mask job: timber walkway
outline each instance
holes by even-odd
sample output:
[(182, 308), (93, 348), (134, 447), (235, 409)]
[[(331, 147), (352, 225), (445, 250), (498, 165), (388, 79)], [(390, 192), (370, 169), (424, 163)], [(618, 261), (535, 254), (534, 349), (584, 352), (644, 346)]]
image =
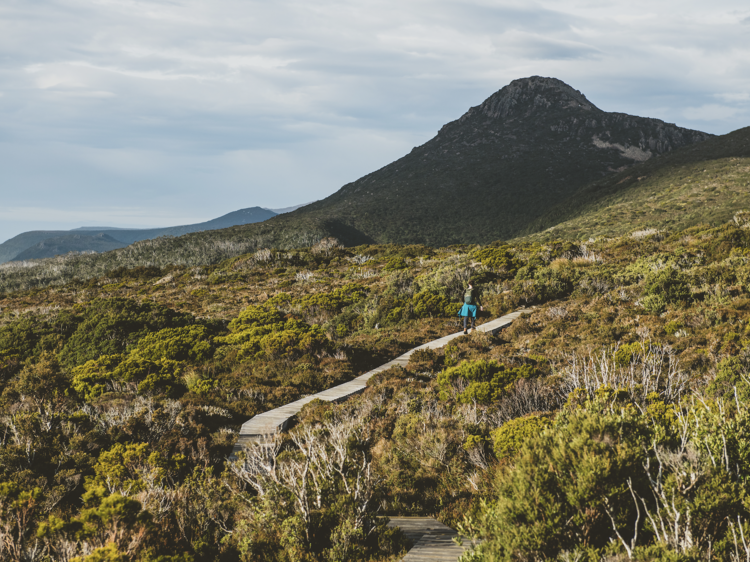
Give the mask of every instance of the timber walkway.
[(389, 517), (388, 527), (399, 527), (413, 545), (401, 562), (456, 562), (463, 553), (471, 547), (467, 544), (460, 546), (452, 540), (458, 535), (455, 530), (432, 518), (422, 517)]
[[(230, 459), (235, 459), (237, 454), (247, 445), (265, 436), (281, 432), (287, 428), (293, 416), (297, 414), (306, 404), (316, 399), (337, 402), (364, 391), (371, 376), (398, 365), (404, 367), (408, 364), (409, 358), (414, 351), (426, 349), (435, 349), (442, 348), (455, 338), (463, 335), (463, 331), (455, 333), (421, 345), (390, 361), (350, 381), (312, 395), (307, 396), (289, 404), (255, 416), (242, 425), (238, 439), (233, 449)], [(509, 325), (525, 311), (519, 310), (477, 326), (477, 330), (482, 332), (495, 334)]]

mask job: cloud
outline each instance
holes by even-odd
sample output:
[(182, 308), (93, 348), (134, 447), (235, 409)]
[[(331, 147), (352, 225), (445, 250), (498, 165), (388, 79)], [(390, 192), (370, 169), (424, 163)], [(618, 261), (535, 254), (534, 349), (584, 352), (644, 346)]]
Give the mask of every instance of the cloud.
[(750, 101), (750, 93), (721, 93), (719, 94), (715, 94), (715, 98), (716, 97), (723, 100), (726, 102), (741, 102)]
[(729, 119), (740, 113), (740, 110), (736, 108), (717, 104), (707, 104), (699, 107), (689, 107), (684, 110), (684, 114), (686, 118), (694, 120), (709, 121), (721, 121)]

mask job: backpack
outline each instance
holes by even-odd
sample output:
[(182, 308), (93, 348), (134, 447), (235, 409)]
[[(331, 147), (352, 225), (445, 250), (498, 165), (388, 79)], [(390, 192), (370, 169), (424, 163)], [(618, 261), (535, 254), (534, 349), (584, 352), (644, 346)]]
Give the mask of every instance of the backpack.
[(471, 289), (467, 289), (464, 296), (464, 303), (469, 305), (473, 303), (473, 290)]

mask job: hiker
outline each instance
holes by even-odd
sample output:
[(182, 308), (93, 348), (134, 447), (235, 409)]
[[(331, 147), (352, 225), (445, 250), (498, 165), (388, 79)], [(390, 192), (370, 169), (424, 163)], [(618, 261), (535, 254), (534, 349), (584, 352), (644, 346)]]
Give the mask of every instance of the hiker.
[(471, 317), (471, 328), (474, 332), (477, 312), (477, 307), (480, 311), (484, 311), (479, 301), (478, 292), (474, 289), (472, 281), (469, 281), (468, 286), (464, 295), (464, 303), (458, 314), (463, 317), (463, 322), (464, 334), (467, 334), (467, 319)]

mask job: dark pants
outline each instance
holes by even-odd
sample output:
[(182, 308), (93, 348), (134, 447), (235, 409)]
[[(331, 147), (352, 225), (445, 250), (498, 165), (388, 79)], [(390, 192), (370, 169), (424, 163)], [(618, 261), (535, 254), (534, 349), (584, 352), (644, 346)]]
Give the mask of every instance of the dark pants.
[[(467, 321), (469, 318), (468, 316), (464, 316), (463, 319), (463, 326), (465, 332), (467, 329)], [(477, 320), (473, 317), (471, 317), (471, 328), (475, 330), (475, 320)]]

